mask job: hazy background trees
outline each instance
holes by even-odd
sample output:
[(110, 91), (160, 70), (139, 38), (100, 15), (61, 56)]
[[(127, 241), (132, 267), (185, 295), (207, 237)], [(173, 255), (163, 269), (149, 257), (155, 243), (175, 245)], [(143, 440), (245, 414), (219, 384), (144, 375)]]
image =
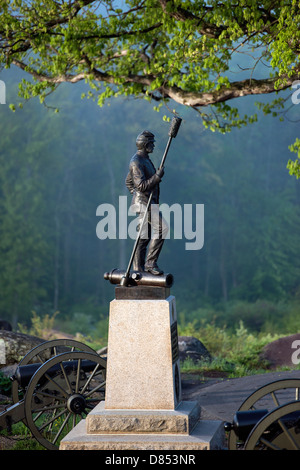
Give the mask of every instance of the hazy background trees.
[[(114, 297), (114, 289), (103, 277), (103, 273), (115, 267), (126, 268), (133, 244), (132, 240), (99, 240), (96, 235), (96, 210), (99, 204), (108, 203), (118, 206), (118, 196), (128, 194), (124, 184), (129, 160), (135, 151), (135, 137), (141, 130), (148, 129), (155, 133), (157, 142), (152, 161), (158, 166), (166, 143), (169, 124), (162, 120), (162, 114), (154, 112), (151, 104), (137, 100), (115, 99), (100, 109), (92, 100), (80, 99), (85, 84), (74, 86), (65, 84), (47, 104), (60, 108), (59, 113), (40, 105), (37, 99), (29, 100), (23, 107), (12, 112), (7, 105), (0, 105), (1, 146), (0, 151), (0, 316), (15, 323), (29, 321), (33, 310), (42, 315), (60, 310), (59, 317), (71, 322), (74, 315), (83, 314), (92, 322), (107, 317), (109, 301)], [(176, 140), (172, 143), (161, 188), (161, 202), (187, 204), (205, 204), (205, 246), (199, 251), (185, 251), (185, 240), (166, 240), (159, 264), (175, 276), (173, 291), (184, 322), (200, 317), (213, 320), (211, 310), (222, 306), (223, 314), (234, 301), (234, 321), (238, 321), (236, 306), (240, 302), (250, 305), (263, 301), (262, 312), (268, 311), (267, 302), (277, 305), (297, 300), (299, 293), (300, 192), (297, 180), (289, 176), (286, 166), (289, 157), (288, 144), (297, 137), (297, 124), (285, 122), (266, 116), (245, 129), (235, 130), (226, 135), (214, 134), (204, 129), (197, 114), (185, 109), (182, 113), (183, 123)], [(1, 73), (1, 77), (6, 83), (8, 104), (17, 100), (17, 83), (20, 78), (19, 70), (12, 69)], [(249, 326), (260, 328), (261, 324), (255, 315), (249, 315), (240, 307), (241, 316), (248, 319)], [(239, 100), (244, 112), (253, 104), (252, 97)], [(300, 110), (296, 105), (291, 113), (295, 121)], [(230, 315), (222, 315), (222, 321), (230, 321)], [(279, 308), (280, 318), (287, 312)]]

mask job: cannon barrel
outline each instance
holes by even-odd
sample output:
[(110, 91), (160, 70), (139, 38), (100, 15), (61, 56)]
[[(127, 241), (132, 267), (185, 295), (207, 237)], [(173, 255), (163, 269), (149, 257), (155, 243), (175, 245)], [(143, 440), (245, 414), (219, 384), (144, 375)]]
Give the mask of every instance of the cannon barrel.
[[(270, 412), (266, 409), (258, 409), (254, 410), (249, 410), (237, 411), (233, 418), (233, 422), (225, 422), (224, 427), (225, 431), (233, 431), (238, 440), (245, 443), (248, 439), (250, 434), (255, 427), (258, 426), (260, 422), (264, 423), (264, 418), (271, 415), (272, 411)], [(300, 429), (300, 410), (296, 410), (281, 416), (280, 419), (274, 419), (274, 421), (270, 423), (267, 429), (269, 437), (268, 440), (270, 441), (277, 436), (280, 431), (281, 433), (283, 424), (287, 428), (294, 426), (296, 430), (295, 432), (298, 433), (298, 429)], [(282, 407), (279, 407), (273, 411), (274, 412)], [(263, 433), (266, 429), (264, 427)]]
[[(142, 272), (134, 271), (130, 273), (129, 282), (129, 286), (135, 286), (142, 285), (160, 287), (165, 287), (170, 288), (173, 284), (174, 280), (173, 275), (169, 273), (162, 275), (154, 275), (148, 272)], [(120, 284), (122, 279), (126, 274), (125, 270), (113, 269), (113, 270), (104, 274), (104, 279), (109, 280), (111, 284)]]
[[(31, 379), (36, 372), (41, 366), (41, 363), (34, 363), (32, 364), (22, 365), (17, 368), (14, 375), (10, 378), (13, 380), (17, 380), (20, 386), (24, 388), (27, 387)], [(63, 362), (63, 367), (67, 374), (73, 370), (77, 370), (78, 364), (78, 360), (72, 360)], [(88, 360), (82, 360), (80, 365), (80, 369), (85, 372), (91, 372), (95, 367), (95, 362)], [(60, 364), (56, 364), (47, 370), (47, 374), (51, 377), (55, 376), (59, 372), (61, 372)], [(101, 369), (101, 366), (97, 367)]]
[(260, 409), (262, 410), (257, 410), (237, 411), (233, 418), (233, 423), (228, 422), (224, 423), (224, 427), (227, 432), (233, 430), (236, 435), (241, 441), (245, 441), (253, 428), (258, 422), (261, 419), (268, 413), (268, 409)]

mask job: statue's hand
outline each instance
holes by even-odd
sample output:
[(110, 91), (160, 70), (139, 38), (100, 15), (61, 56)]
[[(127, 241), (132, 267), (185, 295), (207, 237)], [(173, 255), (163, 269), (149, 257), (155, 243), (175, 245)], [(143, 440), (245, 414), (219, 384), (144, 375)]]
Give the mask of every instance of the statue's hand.
[(161, 180), (164, 175), (164, 168), (160, 168), (156, 171), (156, 174)]

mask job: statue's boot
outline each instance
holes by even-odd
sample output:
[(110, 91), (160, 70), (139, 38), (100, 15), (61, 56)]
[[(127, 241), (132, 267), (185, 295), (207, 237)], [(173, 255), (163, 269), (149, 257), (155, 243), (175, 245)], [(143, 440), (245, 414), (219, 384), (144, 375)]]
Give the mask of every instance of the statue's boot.
[(151, 239), (148, 250), (147, 258), (145, 264), (145, 271), (147, 271), (154, 275), (161, 275), (165, 272), (159, 268), (157, 264), (157, 260), (161, 251), (164, 241), (163, 237), (158, 239)]
[(160, 269), (156, 263), (155, 264), (151, 266), (147, 266), (146, 264), (145, 269), (145, 271), (149, 272), (154, 275), (161, 275), (165, 272), (164, 271)]

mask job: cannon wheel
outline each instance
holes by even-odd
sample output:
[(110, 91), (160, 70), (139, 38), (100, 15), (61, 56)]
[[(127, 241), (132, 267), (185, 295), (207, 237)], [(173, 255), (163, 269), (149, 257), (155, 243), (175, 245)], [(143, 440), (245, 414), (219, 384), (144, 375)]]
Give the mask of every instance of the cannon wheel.
[[(27, 388), (24, 402), (26, 423), (33, 435), (42, 446), (49, 450), (58, 450), (61, 439), (102, 400), (104, 399), (106, 360), (97, 354), (88, 352), (72, 351), (55, 356), (44, 363), (33, 376)], [(84, 371), (82, 364), (85, 360), (91, 361), (91, 371)], [(49, 374), (51, 368), (57, 372)], [(68, 363), (74, 365), (68, 367)]]
[[(33, 363), (45, 363), (49, 359), (63, 352), (74, 351), (84, 351), (93, 353), (98, 354), (92, 348), (78, 341), (70, 339), (56, 339), (54, 340), (46, 341), (37, 346), (28, 352), (23, 358), (17, 366), (25, 365)], [(13, 403), (18, 403), (23, 396), (24, 396), (25, 390), (19, 387), (18, 383), (15, 379), (12, 383), (12, 395)]]
[[(253, 410), (261, 408), (266, 408), (266, 404), (260, 405), (260, 400), (270, 399), (270, 401), (274, 403), (274, 407), (278, 407), (284, 403), (280, 403), (280, 399), (276, 393), (281, 390), (289, 390), (292, 398), (288, 401), (296, 400), (300, 400), (300, 379), (294, 378), (289, 379), (284, 379), (277, 381), (271, 382), (268, 384), (261, 387), (254, 392), (243, 402), (238, 411), (242, 411)], [(233, 429), (229, 432), (228, 442), (228, 446), (229, 450), (236, 450), (242, 447), (241, 446)]]
[[(273, 410), (260, 420), (251, 431), (248, 437), (244, 447), (245, 450), (300, 450), (300, 402), (297, 400), (278, 407)], [(273, 428), (277, 425), (277, 431)], [(299, 412), (293, 416), (294, 412)]]

